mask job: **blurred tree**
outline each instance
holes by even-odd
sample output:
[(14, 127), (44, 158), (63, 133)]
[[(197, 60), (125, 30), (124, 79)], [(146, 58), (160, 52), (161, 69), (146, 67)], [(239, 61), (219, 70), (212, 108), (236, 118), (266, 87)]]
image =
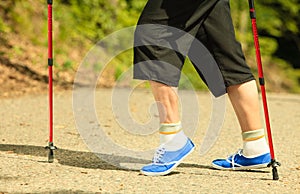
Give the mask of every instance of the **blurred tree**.
[(277, 43), (278, 43), (278, 47), (274, 55), (287, 61), (292, 64), (296, 68), (300, 68), (300, 17), (299, 13), (300, 9), (300, 0), (267, 0), (260, 2), (264, 8), (274, 11), (273, 17), (269, 18), (269, 22), (276, 18), (277, 22), (277, 25), (273, 25), (269, 30), (264, 32), (264, 35), (268, 36), (272, 38), (276, 39)]
[[(134, 26), (137, 22), (139, 15), (148, 0), (90, 0), (86, 1), (80, 0), (55, 0), (53, 5), (54, 11), (54, 35), (56, 59), (60, 58), (66, 69), (75, 65), (74, 61), (83, 57), (84, 53), (94, 44), (109, 34), (125, 27)], [(256, 0), (255, 3), (257, 14), (257, 23), (259, 31), (261, 49), (265, 66), (267, 68), (272, 68), (284, 75), (280, 75), (282, 79), (293, 80), (293, 83), (299, 85), (300, 73), (297, 73), (296, 68), (300, 68), (300, 18), (299, 14), (300, 6), (300, 0), (266, 0), (262, 1)], [(0, 0), (0, 39), (4, 38), (10, 33), (15, 34), (34, 44), (41, 46), (46, 46), (47, 23), (46, 22), (47, 12), (45, 0)], [(241, 42), (247, 58), (250, 59), (250, 65), (254, 65), (254, 50), (248, 4), (248, 0), (231, 0), (230, 2), (233, 20), (237, 37)], [(131, 50), (122, 56), (118, 56), (117, 68), (118, 75), (127, 67), (132, 64)], [(195, 79), (194, 83), (199, 82), (198, 78), (191, 77), (190, 79)], [(186, 69), (186, 75), (193, 69)]]

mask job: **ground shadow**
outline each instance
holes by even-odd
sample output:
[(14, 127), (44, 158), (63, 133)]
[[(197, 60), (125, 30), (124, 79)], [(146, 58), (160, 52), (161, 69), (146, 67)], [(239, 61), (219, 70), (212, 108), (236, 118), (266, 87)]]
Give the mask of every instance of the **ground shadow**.
[[(69, 150), (67, 149), (59, 148), (56, 150), (54, 150), (54, 156), (55, 160), (57, 160), (59, 164), (68, 166), (72, 166), (82, 168), (94, 169), (113, 170), (123, 170), (128, 171), (128, 169), (118, 167), (106, 161), (121, 161), (122, 163), (133, 164), (148, 164), (151, 160), (145, 160), (131, 157), (127, 157), (114, 155), (103, 154), (90, 152), (79, 151)], [(5, 151), (13, 153), (20, 155), (28, 155), (42, 157), (46, 159), (38, 162), (48, 162), (48, 157), (47, 159), (48, 151), (43, 146), (25, 145), (4, 144), (0, 144), (0, 151)], [(209, 169), (212, 167), (202, 165), (182, 163), (178, 167), (195, 168), (202, 168)], [(172, 175), (177, 174), (175, 171)]]
[[(191, 164), (183, 163), (178, 166), (180, 167), (195, 168), (207, 169), (217, 171), (221, 171), (212, 167), (212, 166), (207, 165)], [(232, 172), (243, 172), (258, 173), (270, 173), (270, 171), (269, 170), (265, 170), (261, 169), (254, 170), (248, 169), (250, 170), (235, 170), (233, 171), (232, 169)]]
[[(70, 166), (93, 169), (114, 170), (125, 170), (127, 169), (120, 168), (111, 164), (105, 161), (108, 159), (110, 159), (106, 161), (121, 161), (125, 163), (149, 163), (149, 160), (143, 160), (135, 158), (129, 157), (120, 156), (95, 153), (91, 152), (77, 151), (59, 148), (60, 149), (54, 150), (54, 157), (60, 164)], [(28, 155), (41, 157), (45, 157), (45, 160), (37, 162), (48, 162), (48, 157), (47, 159), (48, 152), (45, 148), (41, 146), (25, 145), (1, 144), (0, 145), (0, 151), (6, 151), (17, 154), (22, 155)]]
[(216, 170), (210, 166), (206, 165), (195, 164), (187, 163), (182, 163), (177, 167), (190, 168), (196, 168), (207, 169), (211, 169)]
[[(131, 157), (127, 156), (121, 156), (96, 153), (91, 152), (77, 151), (60, 148), (54, 151), (54, 157), (58, 162), (59, 164), (69, 166), (92, 169), (113, 170), (121, 170), (128, 171), (130, 169), (121, 168), (116, 165), (112, 165), (109, 161), (117, 161), (115, 162), (121, 161), (122, 163), (133, 164), (147, 164), (151, 161)], [(45, 159), (37, 162), (48, 162), (47, 156), (49, 151), (42, 146), (26, 145), (2, 144), (0, 144), (0, 151), (5, 151), (13, 153), (20, 155), (28, 155), (41, 157), (45, 157)], [(197, 168), (204, 169), (217, 170), (207, 165), (194, 164), (188, 163), (182, 163), (177, 167), (184, 168)], [(244, 170), (242, 171), (257, 173), (269, 173), (269, 171), (257, 170)], [(171, 176), (178, 173), (174, 172)], [(131, 169), (130, 171), (137, 171)]]

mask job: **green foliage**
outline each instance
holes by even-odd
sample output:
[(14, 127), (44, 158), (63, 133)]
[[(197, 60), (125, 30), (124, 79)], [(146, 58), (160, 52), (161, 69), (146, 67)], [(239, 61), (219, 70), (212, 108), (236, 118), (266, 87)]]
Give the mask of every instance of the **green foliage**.
[[(9, 24), (8, 26), (5, 20), (7, 13), (10, 12), (10, 9), (12, 2), (10, 1), (5, 0), (7, 1), (2, 0), (4, 1), (0, 1), (0, 11), (1, 9), (0, 16), (0, 34), (1, 32), (3, 33), (7, 33), (10, 31)], [(0, 38), (1, 40), (1, 36)]]
[[(84, 57), (86, 51), (103, 38), (112, 33), (123, 28), (133, 26), (137, 23), (138, 18), (147, 0), (55, 0), (53, 5), (54, 15), (54, 34), (55, 56), (62, 58), (60, 64), (56, 64), (59, 71), (75, 70), (78, 63), (75, 59), (70, 58), (70, 54), (74, 50), (81, 54), (80, 59)], [(300, 67), (300, 59), (295, 61), (295, 56), (300, 56), (300, 5), (299, 0), (264, 0), (262, 1), (255, 1), (255, 5), (257, 13), (257, 20), (261, 49), (264, 61), (265, 69), (271, 68), (274, 64), (282, 73), (283, 79), (288, 79), (291, 86), (289, 90), (298, 92), (300, 76), (299, 71), (292, 67)], [(29, 40), (34, 44), (47, 46), (47, 6), (45, 0), (0, 0), (0, 38), (9, 33), (17, 33)], [(237, 37), (242, 44), (247, 59), (255, 58), (255, 54), (249, 14), (248, 1), (230, 0), (232, 16)], [(187, 60), (182, 73), (188, 77), (180, 82), (181, 88), (190, 88), (189, 81), (195, 89), (207, 89), (188, 60)], [(115, 79), (122, 75), (122, 71), (127, 70), (132, 64), (132, 50), (119, 54), (113, 64), (114, 66)], [(295, 48), (291, 51), (287, 51), (282, 48), (282, 44), (289, 48)], [(13, 47), (17, 53), (22, 54), (17, 45)], [(119, 44), (126, 44), (129, 38), (124, 37), (124, 41)], [(100, 68), (98, 65), (94, 68)], [(253, 63), (254, 59), (249, 62)]]
[(4, 23), (4, 22), (0, 17), (0, 33), (3, 32), (8, 32), (9, 30), (8, 26)]
[[(60, 26), (59, 31), (60, 31), (59, 38), (72, 42), (77, 41), (75, 42), (82, 41), (83, 42), (87, 40), (92, 43), (96, 42), (113, 32), (124, 27), (135, 25), (139, 14), (138, 7), (134, 4), (127, 4), (125, 0), (91, 0), (87, 1), (77, 0), (57, 0), (54, 5), (55, 13), (55, 18), (59, 23)], [(141, 5), (142, 1), (137, 4)]]
[(107, 34), (113, 32), (116, 21), (116, 16), (113, 5), (112, 5), (106, 0), (91, 0), (87, 1), (77, 0), (72, 0), (66, 1), (60, 0), (54, 4), (56, 13), (55, 17), (60, 21), (63, 32), (68, 34), (63, 34), (64, 37), (70, 36), (68, 28), (69, 30), (70, 28), (72, 32), (71, 36), (77, 37), (77, 35), (82, 36), (92, 41), (94, 41), (104, 37)]

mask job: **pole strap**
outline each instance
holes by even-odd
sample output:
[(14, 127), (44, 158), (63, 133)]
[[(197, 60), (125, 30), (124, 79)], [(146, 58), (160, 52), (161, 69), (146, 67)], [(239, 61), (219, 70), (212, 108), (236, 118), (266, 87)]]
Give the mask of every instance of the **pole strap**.
[(47, 3), (51, 5), (53, 4), (53, 0), (47, 0)]

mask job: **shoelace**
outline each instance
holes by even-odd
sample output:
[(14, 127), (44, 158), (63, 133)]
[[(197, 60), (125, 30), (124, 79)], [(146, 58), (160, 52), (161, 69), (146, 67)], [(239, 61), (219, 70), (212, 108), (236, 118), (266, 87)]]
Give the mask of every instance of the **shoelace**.
[(165, 152), (165, 148), (162, 146), (160, 146), (156, 151), (153, 158), (153, 163), (161, 163), (161, 160)]
[[(244, 150), (240, 149), (236, 152), (236, 153), (228, 157), (228, 158), (232, 157), (231, 158), (232, 169), (235, 169), (235, 164), (234, 160), (236, 155), (238, 154), (240, 157), (242, 155), (242, 151)], [(239, 164), (238, 166), (240, 166)]]

